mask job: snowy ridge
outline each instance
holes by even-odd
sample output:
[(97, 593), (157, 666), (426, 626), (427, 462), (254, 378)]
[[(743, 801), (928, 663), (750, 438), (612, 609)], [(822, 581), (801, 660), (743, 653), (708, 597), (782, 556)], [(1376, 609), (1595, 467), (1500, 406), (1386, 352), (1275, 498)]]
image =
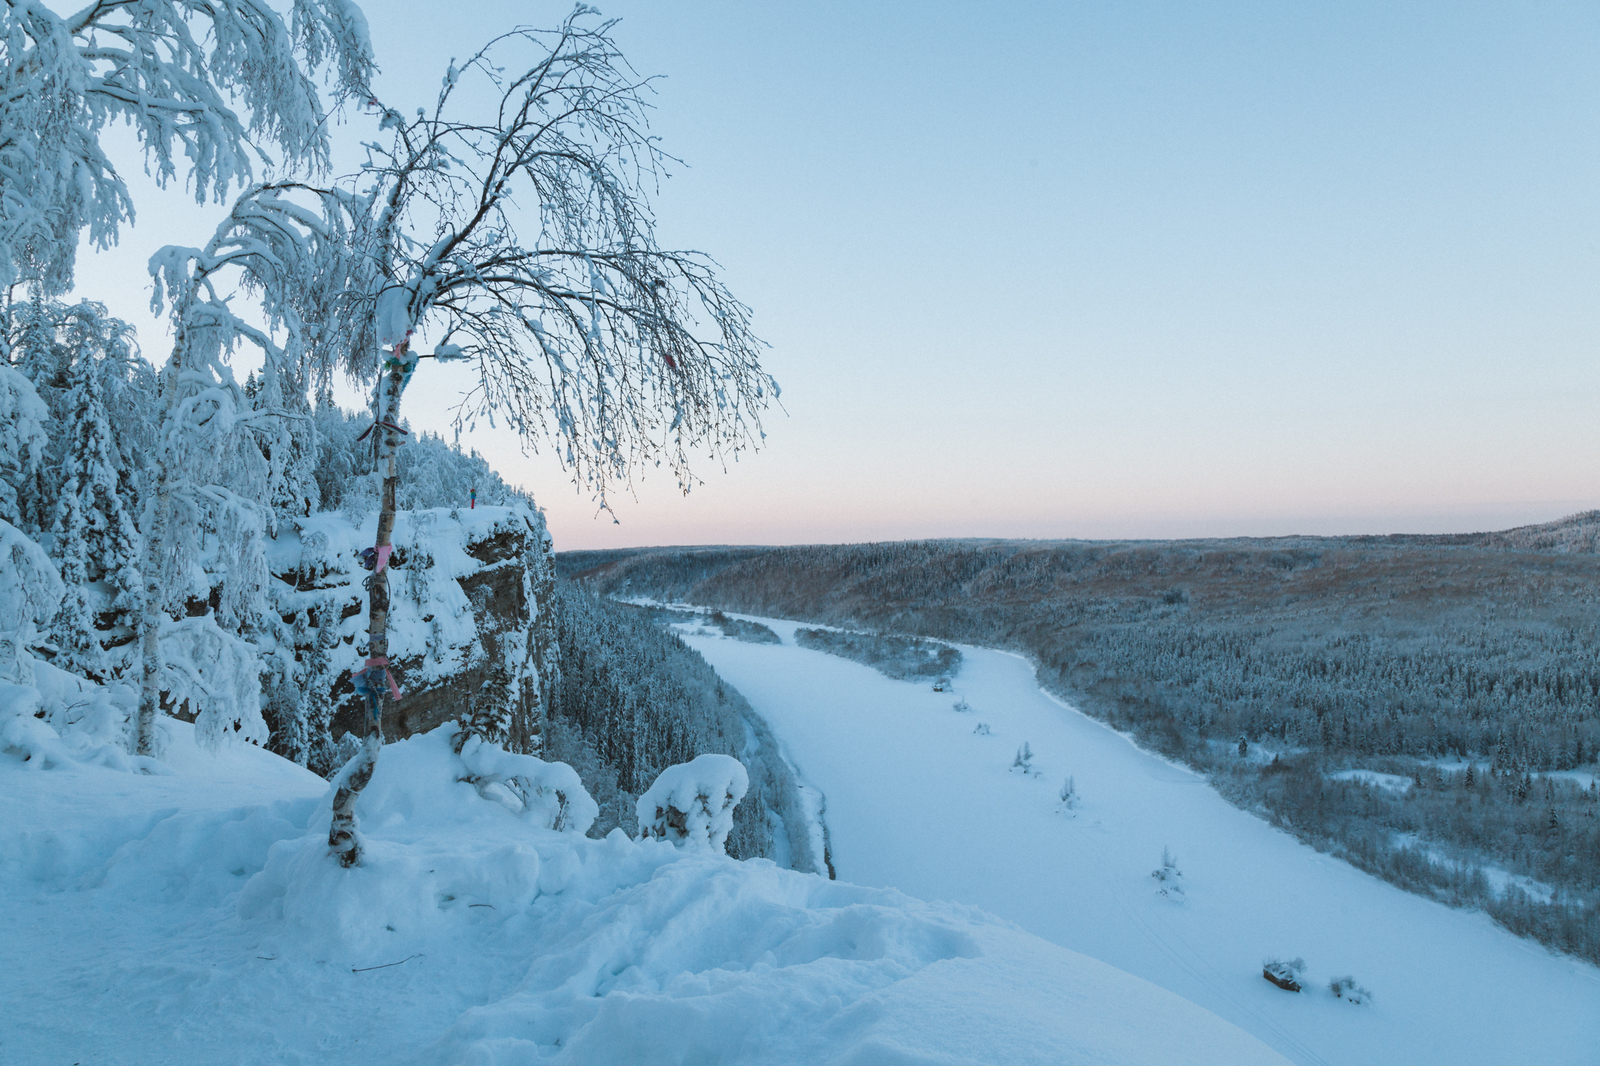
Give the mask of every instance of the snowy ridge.
[(0, 890), (15, 904), (0, 915), (0, 1047), (8, 1061), (180, 1062), (695, 1063), (1275, 1063), (1283, 1061), (1244, 1033), (1165, 991), (965, 906), (920, 902), (893, 890), (863, 888), (658, 841), (633, 842), (618, 831), (601, 840), (546, 828), (545, 814), (484, 794), (453, 749), (453, 726), (387, 746), (360, 808), (368, 862), (347, 872), (327, 858), (328, 787), (321, 780), (253, 746), (231, 745), (213, 757), (195, 748), (192, 727), (172, 722), (170, 776), (148, 776), (82, 765), (31, 773), (16, 756), (0, 756), (0, 802), (17, 816), (0, 835)]

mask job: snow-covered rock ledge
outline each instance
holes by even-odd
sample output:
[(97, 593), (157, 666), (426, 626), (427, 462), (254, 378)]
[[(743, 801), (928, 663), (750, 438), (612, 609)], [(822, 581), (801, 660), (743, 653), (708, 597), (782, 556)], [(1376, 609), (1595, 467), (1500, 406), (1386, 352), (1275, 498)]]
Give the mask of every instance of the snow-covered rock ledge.
[[(538, 512), (522, 505), (424, 509), (398, 512), (394, 529), (388, 633), (391, 660), (406, 697), (386, 708), (385, 733), (396, 738), (428, 731), (475, 703), (498, 702), (509, 721), (514, 747), (538, 751), (546, 688), (556, 672), (554, 619), (548, 610), (553, 574), (548, 533)], [(362, 550), (374, 544), (377, 516), (371, 513), (356, 524), (338, 512), (321, 512), (286, 525), (268, 547), (274, 603), (295, 643), (284, 651), (312, 666), (278, 673), (267, 691), (267, 714), (274, 733), (293, 732), (307, 702), (332, 701), (331, 731), (334, 737), (364, 729), (366, 706), (355, 694), (350, 675), (362, 664), (367, 623)]]
[(327, 784), (256, 747), (228, 748), (215, 760), (193, 748), (192, 732), (176, 722), (168, 777), (75, 763), (33, 773), (15, 756), (0, 756), (0, 806), (13, 815), (0, 830), (0, 891), (16, 904), (0, 917), (0, 1042), (12, 1061), (162, 1062), (673, 1063), (1275, 1063), (1283, 1060), (1248, 1035), (1173, 994), (973, 909), (781, 870), (765, 859), (738, 863), (707, 847), (547, 830), (548, 813), (468, 771), (449, 726), (388, 746), (360, 807), (368, 861), (348, 872), (326, 857)]

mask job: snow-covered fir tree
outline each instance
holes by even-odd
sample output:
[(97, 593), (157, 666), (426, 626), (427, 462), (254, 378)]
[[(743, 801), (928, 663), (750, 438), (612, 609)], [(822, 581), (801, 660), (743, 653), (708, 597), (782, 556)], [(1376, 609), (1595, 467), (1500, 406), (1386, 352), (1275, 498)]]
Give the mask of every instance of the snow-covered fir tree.
[[(122, 663), (113, 664), (105, 658), (97, 630), (113, 630), (114, 638), (131, 632), (139, 614), (141, 544), (133, 519), (126, 506), (115, 438), (104, 400), (105, 357), (81, 348), (68, 373), (68, 388), (61, 405), (58, 474), (66, 476), (56, 502), (50, 531), (53, 555), (69, 588), (52, 632), (67, 666), (96, 677), (120, 674)], [(96, 623), (95, 615), (106, 615), (106, 624)]]

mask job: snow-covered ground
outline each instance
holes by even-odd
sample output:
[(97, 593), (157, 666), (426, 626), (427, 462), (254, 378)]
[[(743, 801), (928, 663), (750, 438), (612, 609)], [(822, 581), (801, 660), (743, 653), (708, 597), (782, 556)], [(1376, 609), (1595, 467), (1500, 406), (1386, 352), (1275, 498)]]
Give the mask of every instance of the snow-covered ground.
[[(659, 1064), (815, 1064), (946, 1066), (962, 1063), (1264, 1066), (1284, 1061), (1252, 1037), (1175, 995), (961, 904), (919, 902), (891, 888), (864, 888), (662, 841), (632, 842), (618, 830), (602, 841), (545, 828), (497, 784), (480, 790), (460, 778), (506, 760), (485, 747), (454, 755), (450, 726), (387, 747), (359, 806), (366, 846), (364, 865), (344, 871), (327, 855), (328, 784), (257, 748), (197, 749), (192, 726), (167, 722), (165, 775), (65, 760), (46, 770), (14, 745), (0, 759), (0, 1061), (8, 1066), (281, 1063)], [(48, 728), (0, 700), (0, 725)], [(963, 864), (946, 841), (935, 841), (931, 862)]]
[[(759, 618), (784, 638), (781, 647), (702, 637), (688, 638), (768, 721), (807, 780), (825, 793), (834, 864), (841, 879), (982, 907), (1044, 937), (1153, 982), (1228, 1019), (1301, 1064), (1590, 1064), (1600, 1061), (1600, 970), (1511, 935), (1480, 914), (1454, 910), (1411, 895), (1317, 852), (1221, 799), (1200, 776), (1137, 748), (1128, 739), (1039, 691), (1028, 662), (1007, 653), (963, 647), (964, 664), (950, 693), (885, 678), (865, 666), (793, 646), (794, 623)], [(1264, 960), (1305, 958), (1304, 992), (1287, 994), (1261, 979)], [(1329, 980), (1347, 975), (1372, 992), (1372, 1001), (1356, 1006), (1329, 993)], [(1176, 857), (1181, 894), (1152, 878), (1165, 847)], [(1058, 793), (1070, 774), (1078, 795), (1075, 809), (1065, 810)], [(1031, 775), (1011, 766), (1024, 742), (1033, 750)], [(971, 712), (951, 710), (963, 698)]]

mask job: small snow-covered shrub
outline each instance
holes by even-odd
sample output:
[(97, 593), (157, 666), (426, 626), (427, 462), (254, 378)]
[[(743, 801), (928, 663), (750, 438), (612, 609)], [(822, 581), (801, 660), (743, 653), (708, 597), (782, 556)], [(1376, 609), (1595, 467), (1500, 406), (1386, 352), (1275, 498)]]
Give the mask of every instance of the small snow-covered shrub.
[(1025, 775), (1033, 775), (1037, 773), (1032, 766), (1033, 753), (1030, 744), (1026, 741), (1018, 750), (1011, 766), (1012, 770), (1021, 772)]
[(1157, 882), (1159, 895), (1170, 899), (1181, 900), (1185, 894), (1183, 874), (1177, 865), (1175, 857), (1171, 853), (1169, 848), (1163, 847), (1160, 866), (1151, 872), (1151, 876)]
[(743, 764), (730, 756), (704, 753), (688, 763), (667, 767), (636, 803), (642, 839), (661, 838), (680, 846), (706, 847), (720, 854), (733, 824), (733, 810), (748, 789), (748, 776)]
[(1342, 999), (1350, 1003), (1358, 1005), (1370, 1002), (1372, 995), (1370, 991), (1359, 984), (1353, 976), (1335, 977), (1330, 981), (1329, 988), (1334, 997)]
[(88, 764), (130, 772), (166, 774), (171, 772), (156, 760), (127, 753), (127, 725), (138, 695), (130, 686), (102, 684), (83, 679), (37, 659), (31, 663), (34, 684), (23, 687), (0, 681), (0, 752), (19, 757), (29, 770), (41, 770)]
[(954, 703), (952, 709), (958, 713), (969, 713), (973, 709), (966, 699), (962, 698)]
[(1263, 978), (1286, 991), (1299, 992), (1302, 988), (1299, 978), (1305, 967), (1304, 959), (1297, 957), (1291, 960), (1267, 959), (1263, 965)]
[(549, 763), (533, 756), (507, 752), (475, 735), (456, 735), (462, 745), (459, 754), (468, 775), (467, 779), (485, 797), (507, 805), (546, 828), (562, 832), (586, 833), (599, 813), (599, 807), (584, 788), (576, 771), (564, 763)]
[(988, 723), (978, 722), (973, 731), (974, 735), (986, 736), (991, 735), (992, 731)]
[(1078, 800), (1074, 777), (1069, 775), (1065, 780), (1058, 792), (1058, 797), (1064, 809), (1070, 810), (1076, 807)]

